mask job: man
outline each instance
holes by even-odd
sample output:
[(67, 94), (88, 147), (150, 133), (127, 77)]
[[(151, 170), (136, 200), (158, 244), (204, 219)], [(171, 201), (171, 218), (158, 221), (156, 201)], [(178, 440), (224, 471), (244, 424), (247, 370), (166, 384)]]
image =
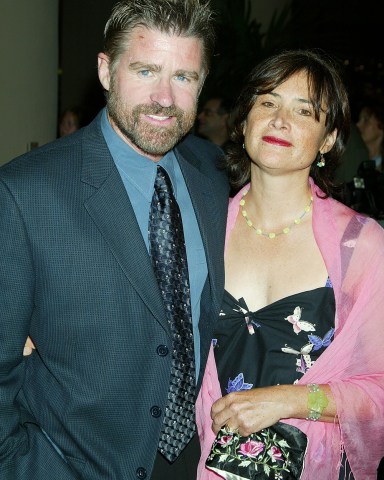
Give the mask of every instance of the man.
[(198, 116), (198, 120), (197, 133), (201, 136), (209, 140), (224, 149), (228, 143), (229, 139), (229, 126), (231, 107), (229, 100), (221, 96), (213, 97), (207, 100), (204, 105)]
[[(188, 408), (198, 393), (224, 288), (223, 248), (228, 191), (227, 178), (214, 164), (222, 152), (216, 146), (187, 134), (194, 123), (198, 96), (209, 67), (209, 57), (213, 47), (212, 12), (199, 0), (125, 0), (116, 4), (106, 25), (104, 51), (98, 55), (98, 76), (106, 92), (107, 106), (89, 126), (10, 162), (0, 169), (0, 307), (2, 318), (0, 333), (0, 478), (4, 480), (50, 480), (195, 479), (199, 450), (193, 421), (179, 426), (180, 409), (173, 411), (172, 400), (180, 397)], [(169, 316), (172, 310), (160, 285), (167, 276), (157, 272), (156, 243), (169, 247), (150, 233), (163, 192), (158, 193), (159, 172), (162, 182), (168, 178), (181, 211), (187, 255), (175, 262), (188, 267), (190, 296), (180, 308), (190, 305), (190, 315), (184, 326), (193, 336), (173, 334), (180, 318)], [(179, 363), (180, 342), (195, 358), (187, 365)], [(175, 368), (181, 376), (190, 366), (188, 376), (195, 384), (173, 383)], [(23, 359), (23, 344), (29, 335), (36, 349)], [(189, 292), (188, 282), (173, 290)], [(176, 428), (187, 430), (188, 435), (173, 432)], [(170, 233), (164, 227), (158, 235)], [(175, 419), (169, 428), (169, 416)]]

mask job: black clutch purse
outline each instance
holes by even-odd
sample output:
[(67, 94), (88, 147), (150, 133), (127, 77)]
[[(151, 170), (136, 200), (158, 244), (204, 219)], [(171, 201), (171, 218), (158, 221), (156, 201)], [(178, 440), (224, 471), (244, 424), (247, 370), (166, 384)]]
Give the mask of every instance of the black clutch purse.
[(266, 428), (247, 437), (243, 437), (236, 433), (228, 432), (225, 427), (220, 430), (214, 442), (206, 462), (206, 467), (228, 480), (300, 480), (304, 465), (304, 459), (307, 447), (307, 436), (300, 430), (293, 426), (278, 422), (272, 426)]

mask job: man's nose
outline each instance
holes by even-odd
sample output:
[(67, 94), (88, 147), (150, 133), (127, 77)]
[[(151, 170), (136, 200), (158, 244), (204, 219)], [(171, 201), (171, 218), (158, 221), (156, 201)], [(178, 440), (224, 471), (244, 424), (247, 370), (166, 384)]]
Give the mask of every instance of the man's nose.
[(164, 107), (168, 107), (173, 105), (175, 100), (171, 84), (169, 80), (163, 79), (157, 83), (152, 92), (150, 96), (151, 101), (156, 103)]

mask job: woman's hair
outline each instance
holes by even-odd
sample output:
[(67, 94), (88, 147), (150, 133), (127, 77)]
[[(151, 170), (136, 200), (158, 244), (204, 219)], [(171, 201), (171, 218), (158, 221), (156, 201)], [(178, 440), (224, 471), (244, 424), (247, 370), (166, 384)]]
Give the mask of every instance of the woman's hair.
[(160, 31), (164, 33), (186, 37), (194, 37), (202, 41), (203, 51), (203, 68), (207, 76), (214, 49), (216, 36), (214, 26), (214, 14), (209, 5), (209, 0), (123, 0), (115, 4), (110, 17), (106, 24), (104, 31), (104, 53), (110, 58), (110, 67), (113, 72), (122, 54), (126, 51), (132, 30), (139, 26)]
[(324, 154), (325, 166), (320, 169), (316, 164), (320, 157), (317, 155), (312, 164), (310, 174), (316, 184), (329, 196), (336, 187), (334, 175), (349, 136), (350, 128), (350, 108), (347, 92), (334, 61), (318, 50), (288, 50), (270, 57), (261, 62), (252, 70), (244, 87), (240, 94), (236, 103), (231, 136), (232, 143), (228, 148), (225, 164), (232, 185), (235, 191), (250, 180), (251, 160), (243, 147), (244, 138), (243, 127), (248, 115), (254, 104), (258, 95), (269, 93), (296, 73), (307, 72), (311, 99), (313, 105), (316, 120), (319, 121), (322, 108), (326, 107), (326, 135), (337, 129), (337, 137), (334, 145), (328, 153)]

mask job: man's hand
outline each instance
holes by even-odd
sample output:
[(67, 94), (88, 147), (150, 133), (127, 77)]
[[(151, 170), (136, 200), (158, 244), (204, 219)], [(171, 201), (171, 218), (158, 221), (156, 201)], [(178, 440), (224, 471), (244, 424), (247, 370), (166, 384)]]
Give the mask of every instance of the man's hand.
[(35, 348), (35, 346), (30, 338), (31, 337), (28, 337), (24, 347), (23, 354), (24, 356), (28, 356), (28, 355), (32, 354), (32, 352)]

